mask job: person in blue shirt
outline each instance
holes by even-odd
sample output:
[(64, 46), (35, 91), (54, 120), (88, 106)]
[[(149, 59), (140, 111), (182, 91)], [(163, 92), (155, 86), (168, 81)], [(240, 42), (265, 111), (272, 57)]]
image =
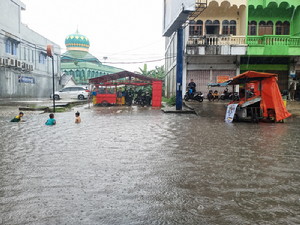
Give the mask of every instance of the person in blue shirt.
[(46, 121), (45, 125), (55, 125), (56, 124), (56, 120), (54, 119), (54, 115), (52, 112), (49, 116), (50, 118)]

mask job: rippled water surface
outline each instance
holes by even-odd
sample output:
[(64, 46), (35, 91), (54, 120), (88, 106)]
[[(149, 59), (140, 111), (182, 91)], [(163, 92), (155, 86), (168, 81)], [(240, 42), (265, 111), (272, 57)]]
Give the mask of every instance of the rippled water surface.
[(74, 124), (74, 111), (56, 114), (57, 125), (52, 127), (43, 125), (49, 115), (32, 112), (25, 113), (26, 123), (13, 123), (7, 122), (17, 113), (15, 109), (0, 108), (0, 121), (1, 140), (0, 151), (0, 224), (183, 224), (300, 224), (300, 120), (296, 118), (287, 119), (284, 124), (261, 124), (241, 123), (227, 124), (223, 122), (225, 110), (223, 106), (204, 103), (199, 116), (183, 114), (165, 114), (160, 111), (146, 108), (80, 108), (82, 124)]

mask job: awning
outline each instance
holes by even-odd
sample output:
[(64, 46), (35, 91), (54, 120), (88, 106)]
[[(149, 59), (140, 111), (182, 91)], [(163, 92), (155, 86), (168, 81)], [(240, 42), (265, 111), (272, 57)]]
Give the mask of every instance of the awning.
[(234, 77), (228, 81), (228, 84), (231, 85), (241, 84), (248, 83), (252, 81), (258, 81), (266, 79), (266, 78), (277, 77), (277, 74), (269, 73), (265, 73), (252, 71), (248, 71), (246, 72)]
[(225, 81), (227, 82), (219, 83), (209, 83), (208, 86), (213, 87), (224, 87), (228, 86), (229, 82), (230, 81)]
[[(89, 83), (92, 84), (106, 84), (111, 83), (113, 84), (115, 80), (115, 83), (119, 83), (117, 81), (118, 79), (127, 78), (127, 81), (126, 83), (140, 83), (138, 82), (146, 83), (150, 83), (150, 84), (154, 81), (161, 81), (161, 80), (138, 74), (127, 71), (122, 71), (120, 72), (106, 75), (94, 78), (89, 79)], [(124, 83), (125, 81), (126, 79), (124, 79)]]

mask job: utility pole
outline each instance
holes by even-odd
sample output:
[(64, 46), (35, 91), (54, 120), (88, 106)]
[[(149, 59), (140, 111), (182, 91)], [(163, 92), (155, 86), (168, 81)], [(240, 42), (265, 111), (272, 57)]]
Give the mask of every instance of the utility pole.
[(183, 29), (181, 26), (177, 31), (177, 54), (176, 73), (176, 110), (182, 110), (182, 86), (183, 68)]
[(53, 111), (55, 114), (55, 96), (54, 98), (55, 90), (55, 86), (54, 71), (54, 57), (53, 46), (51, 45), (47, 45), (47, 56), (51, 58), (52, 58), (52, 84), (53, 82), (52, 87), (53, 90), (52, 91), (53, 107)]

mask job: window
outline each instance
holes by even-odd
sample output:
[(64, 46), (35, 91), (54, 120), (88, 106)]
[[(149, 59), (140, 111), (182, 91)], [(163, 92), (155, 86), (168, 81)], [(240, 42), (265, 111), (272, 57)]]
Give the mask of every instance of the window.
[(46, 63), (46, 59), (47, 55), (45, 53), (41, 52), (39, 55), (39, 63), (44, 64)]
[(28, 57), (28, 61), (30, 61), (30, 51), (29, 47), (27, 51)]
[(26, 62), (27, 58), (27, 49), (24, 47), (23, 51), (24, 49), (24, 59)]
[(224, 35), (228, 35), (229, 33), (229, 21), (228, 20), (224, 20), (222, 23), (222, 34)]
[(224, 20), (222, 23), (222, 33), (223, 35), (227, 35), (231, 34), (232, 35), (236, 35), (236, 21), (232, 20), (229, 22), (228, 20)]
[(217, 35), (219, 34), (220, 24), (221, 23), (217, 20), (216, 20), (212, 22), (211, 20), (207, 20), (205, 24), (206, 30), (206, 34), (210, 34)]
[(71, 91), (71, 88), (67, 87), (69, 88), (65, 88), (60, 91), (62, 92), (67, 92)]
[(273, 23), (272, 21), (268, 21), (267, 24), (265, 21), (261, 21), (259, 24), (259, 36), (266, 35), (273, 35)]
[(290, 23), (286, 21), (283, 23), (283, 35), (289, 35), (290, 33)]
[(192, 36), (196, 36), (203, 35), (203, 21), (201, 20), (197, 20), (197, 22), (193, 21), (190, 21), (189, 24), (189, 35)]
[(236, 21), (232, 20), (230, 22), (230, 31), (229, 31), (231, 35), (236, 35)]
[(290, 33), (290, 23), (286, 21), (283, 23), (280, 21), (279, 20), (276, 24), (276, 29), (275, 31), (276, 35), (289, 35)]
[(257, 35), (257, 22), (256, 21), (252, 21), (248, 23), (248, 35)]
[(17, 55), (17, 51), (18, 45), (19, 42), (10, 38), (8, 38), (5, 43), (5, 49), (6, 53), (13, 55)]
[(34, 63), (34, 53), (35, 53), (33, 49), (32, 51), (32, 63)]

